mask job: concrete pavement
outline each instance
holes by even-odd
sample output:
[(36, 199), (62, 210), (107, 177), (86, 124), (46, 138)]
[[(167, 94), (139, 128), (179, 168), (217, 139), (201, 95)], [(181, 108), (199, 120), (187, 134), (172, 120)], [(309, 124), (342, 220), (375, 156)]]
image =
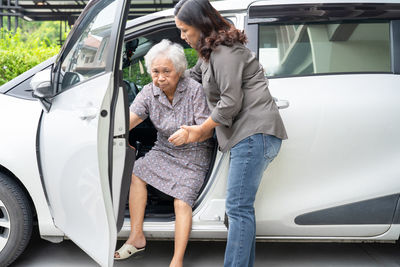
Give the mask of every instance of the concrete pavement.
[[(274, 266), (297, 267), (326, 266), (333, 267), (340, 266), (381, 267), (400, 266), (400, 248), (397, 244), (373, 243), (280, 243), (265, 242), (257, 244), (255, 267)], [(59, 244), (54, 244), (38, 238), (34, 238), (24, 253), (12, 266), (19, 267), (41, 267), (98, 266), (94, 261), (72, 242), (67, 240)], [(208, 242), (190, 241), (187, 250), (185, 258), (185, 267), (219, 267), (223, 265), (225, 242)], [(168, 266), (173, 250), (173, 241), (148, 241), (146, 252), (142, 258), (115, 262), (114, 266), (119, 267), (127, 266), (154, 267)], [(123, 243), (119, 240), (118, 245)]]

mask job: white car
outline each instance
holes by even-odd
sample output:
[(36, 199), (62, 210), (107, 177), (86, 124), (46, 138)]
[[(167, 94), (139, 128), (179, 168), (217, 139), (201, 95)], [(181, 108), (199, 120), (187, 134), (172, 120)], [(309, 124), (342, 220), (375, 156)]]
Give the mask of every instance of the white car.
[[(215, 7), (231, 22), (248, 34), (248, 47), (258, 56), (270, 81), (270, 90), (280, 109), (289, 137), (283, 144), (281, 152), (268, 169), (259, 188), (256, 201), (257, 235), (258, 240), (397, 241), (400, 234), (400, 104), (400, 1), (316, 0), (289, 1), (285, 0), (214, 2)], [(193, 52), (180, 38), (180, 33), (174, 24), (173, 9), (141, 17), (125, 23), (129, 4), (127, 0), (92, 0), (77, 21), (59, 54), (0, 87), (0, 266), (8, 265), (18, 257), (29, 241), (33, 225), (37, 224), (41, 238), (54, 242), (71, 239), (102, 266), (112, 266), (117, 238), (126, 239), (130, 229), (127, 197), (134, 160), (150, 149), (155, 140), (155, 130), (148, 121), (128, 133), (128, 107), (138, 90), (150, 80), (143, 70), (143, 56), (152, 45), (166, 37), (187, 47), (189, 61), (194, 59)], [(226, 238), (225, 211), (225, 195), (229, 153), (222, 154), (216, 147), (207, 178), (193, 211), (192, 240), (222, 240)], [(173, 206), (170, 200), (155, 190), (150, 190), (144, 225), (145, 235), (150, 239), (173, 238), (174, 226)]]

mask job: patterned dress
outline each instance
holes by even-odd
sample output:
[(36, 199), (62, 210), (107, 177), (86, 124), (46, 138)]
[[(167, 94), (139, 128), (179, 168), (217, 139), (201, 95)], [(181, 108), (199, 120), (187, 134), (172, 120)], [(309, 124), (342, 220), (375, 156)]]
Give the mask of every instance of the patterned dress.
[(179, 129), (181, 125), (198, 125), (205, 121), (210, 114), (202, 87), (199, 83), (190, 78), (181, 78), (177, 86), (172, 103), (169, 102), (163, 91), (152, 83), (145, 86), (139, 93), (130, 107), (130, 110), (144, 120), (149, 117), (157, 131), (157, 140), (152, 148), (145, 156), (138, 159), (135, 163), (133, 173), (148, 184), (173, 197), (184, 201), (192, 207), (198, 195), (208, 169), (211, 157), (212, 148), (212, 144), (210, 140), (202, 142), (187, 144), (179, 146), (175, 146), (168, 141), (169, 136)]

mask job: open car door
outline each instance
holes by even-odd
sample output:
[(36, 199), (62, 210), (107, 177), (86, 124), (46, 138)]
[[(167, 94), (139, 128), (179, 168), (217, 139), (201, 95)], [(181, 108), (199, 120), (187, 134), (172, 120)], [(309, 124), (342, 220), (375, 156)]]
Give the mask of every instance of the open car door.
[(127, 196), (135, 154), (128, 143), (128, 126), (129, 116), (125, 89), (122, 84), (120, 61), (124, 30), (130, 1), (124, 0), (94, 0), (89, 2), (75, 24), (62, 49), (52, 70), (51, 97), (44, 95), (38, 97), (45, 107), (41, 120), (38, 137), (38, 153), (43, 182), (55, 225), (97, 262), (102, 266), (112, 266), (117, 234), (122, 225)]

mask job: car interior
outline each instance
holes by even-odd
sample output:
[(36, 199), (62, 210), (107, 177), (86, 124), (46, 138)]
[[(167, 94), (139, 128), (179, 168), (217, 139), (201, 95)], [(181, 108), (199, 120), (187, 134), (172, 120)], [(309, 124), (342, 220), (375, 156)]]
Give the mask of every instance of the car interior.
[[(136, 96), (144, 86), (152, 81), (150, 75), (147, 73), (144, 62), (144, 57), (151, 47), (164, 39), (168, 39), (172, 41), (180, 44), (184, 47), (188, 62), (188, 68), (192, 67), (197, 62), (197, 56), (194, 50), (187, 45), (180, 37), (180, 31), (175, 27), (171, 27), (139, 36), (130, 37), (125, 40), (122, 56), (124, 79), (124, 84), (128, 92), (128, 101), (130, 106)], [(170, 220), (174, 220), (174, 214), (173, 197), (167, 195), (148, 184), (148, 196), (145, 214), (145, 219)], [(157, 138), (157, 132), (149, 118), (130, 131), (129, 140), (130, 144), (136, 148), (137, 152), (136, 159), (144, 156), (153, 146)], [(217, 143), (214, 137), (214, 148), (209, 169), (199, 195), (201, 194), (209, 179), (214, 163), (217, 150)], [(127, 200), (125, 213), (125, 217), (129, 217), (129, 203)]]

